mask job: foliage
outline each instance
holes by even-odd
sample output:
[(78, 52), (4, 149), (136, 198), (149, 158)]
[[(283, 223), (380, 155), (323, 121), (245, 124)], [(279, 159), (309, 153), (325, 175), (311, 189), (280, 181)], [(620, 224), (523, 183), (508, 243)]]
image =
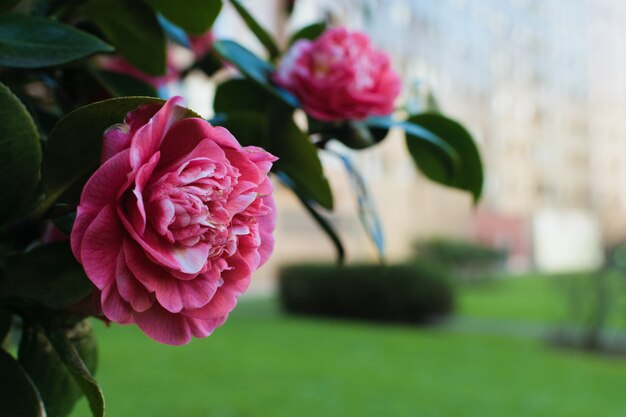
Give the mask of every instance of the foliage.
[(442, 271), (428, 264), (382, 266), (378, 265), (348, 265), (341, 267), (320, 264), (296, 265), (283, 267), (279, 274), (281, 305), (290, 313), (400, 322), (424, 323), (451, 313), (453, 306), (453, 292), (446, 276)]

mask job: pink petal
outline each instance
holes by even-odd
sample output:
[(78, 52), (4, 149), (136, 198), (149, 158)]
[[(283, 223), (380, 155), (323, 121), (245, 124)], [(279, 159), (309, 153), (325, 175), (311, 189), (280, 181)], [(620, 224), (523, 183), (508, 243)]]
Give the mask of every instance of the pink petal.
[(133, 194), (136, 199), (132, 216), (131, 217), (134, 228), (140, 234), (144, 234), (146, 223), (146, 215), (143, 196), (143, 192), (154, 171), (155, 167), (156, 167), (160, 157), (160, 153), (156, 152), (145, 165), (141, 166), (138, 171), (135, 178), (135, 187), (133, 190)]
[(226, 315), (216, 319), (210, 320), (188, 319), (189, 324), (192, 332), (195, 337), (202, 338), (211, 335), (214, 330), (225, 322), (228, 316)]
[(125, 301), (129, 302), (133, 310), (140, 312), (147, 310), (154, 304), (154, 295), (150, 294), (136, 279), (127, 266), (123, 249), (119, 254), (116, 269), (116, 283), (119, 294)]
[(98, 213), (98, 209), (93, 207), (79, 205), (77, 209), (77, 215), (73, 225), (70, 237), (71, 248), (76, 259), (82, 264), (81, 251), (82, 243), (86, 229), (94, 220)]
[(111, 321), (124, 324), (132, 322), (132, 311), (129, 304), (119, 296), (115, 282), (113, 282), (104, 288), (101, 297), (101, 304), (104, 315)]
[(259, 267), (268, 261), (273, 251), (275, 243), (273, 234), (276, 224), (276, 208), (274, 200), (272, 196), (267, 196), (263, 198), (264, 203), (271, 209), (268, 215), (257, 217), (258, 227), (259, 227), (258, 231), (260, 236), (261, 242), (260, 246), (258, 248), (260, 259)]
[(129, 126), (125, 124), (117, 124), (108, 128), (103, 135), (103, 139), (100, 164), (102, 164), (120, 152), (126, 149), (130, 146), (130, 140), (131, 136), (129, 133)]
[(130, 153), (131, 166), (136, 170), (147, 162), (158, 150), (167, 132), (174, 123), (184, 117), (185, 109), (177, 105), (182, 102), (182, 97), (172, 97), (163, 106), (150, 120), (150, 121), (138, 129), (131, 140)]
[(185, 316), (168, 312), (157, 304), (145, 312), (138, 313), (138, 312), (133, 313), (133, 317), (137, 325), (150, 337), (158, 342), (171, 345), (182, 345), (186, 344), (191, 340), (192, 332), (188, 320)]
[(125, 150), (115, 155), (98, 168), (96, 172), (92, 175), (85, 185), (81, 194), (80, 205), (87, 205), (98, 208), (115, 201), (120, 192), (124, 187), (128, 180), (128, 173), (130, 172), (129, 157), (129, 151)]
[(237, 296), (232, 292), (221, 288), (220, 287), (208, 304), (200, 308), (189, 310), (185, 310), (181, 313), (188, 317), (203, 320), (215, 320), (227, 316), (235, 307), (237, 303)]
[(84, 269), (87, 275), (97, 288), (101, 290), (111, 284), (115, 279), (115, 272), (117, 261), (122, 244), (123, 236), (122, 230), (119, 226), (119, 222), (113, 205), (108, 205), (101, 210), (90, 225), (87, 228), (82, 243), (80, 254)]

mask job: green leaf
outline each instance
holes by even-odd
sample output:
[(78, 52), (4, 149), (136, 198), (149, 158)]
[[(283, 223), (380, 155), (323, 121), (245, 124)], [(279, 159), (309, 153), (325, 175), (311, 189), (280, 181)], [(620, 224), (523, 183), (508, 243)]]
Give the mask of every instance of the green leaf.
[(248, 79), (231, 79), (222, 83), (217, 86), (213, 106), (216, 113), (243, 112), (250, 111), (263, 113), (267, 111), (273, 98), (267, 92), (256, 83)]
[(93, 376), (89, 364), (95, 371), (96, 355), (96, 346), (90, 326), (85, 322), (81, 322), (78, 327), (69, 331), (65, 328), (53, 323), (45, 328), (48, 339), (51, 343), (62, 362), (87, 399), (91, 410), (94, 417), (103, 417), (105, 408), (104, 397), (102, 392), (97, 382)]
[(157, 18), (164, 32), (169, 40), (187, 48), (191, 48), (191, 43), (188, 34), (181, 28), (170, 21), (164, 16), (161, 14), (157, 14)]
[(92, 72), (94, 76), (107, 91), (112, 95), (116, 97), (135, 96), (148, 96), (157, 97), (158, 95), (155, 88), (131, 76), (116, 72), (101, 70), (93, 70)]
[(45, 67), (63, 64), (100, 52), (111, 52), (113, 48), (95, 37), (72, 27), (48, 19), (20, 14), (13, 12), (0, 15), (0, 66), (23, 68), (30, 68)]
[(0, 219), (0, 225), (6, 221), (28, 202), (30, 196), (37, 183), (39, 176), (39, 169), (41, 158), (41, 148), (36, 126), (26, 108), (19, 100), (7, 87), (0, 83)]
[(198, 35), (203, 34), (211, 28), (215, 20), (219, 14), (222, 6), (222, 0), (185, 0), (184, 4), (170, 0), (144, 0), (151, 6), (157, 10), (173, 23), (190, 33)]
[(345, 258), (345, 252), (344, 247), (338, 234), (330, 222), (317, 208), (315, 202), (301, 194), (291, 178), (283, 172), (279, 172), (278, 175), (284, 184), (292, 190), (308, 212), (318, 224), (330, 239), (335, 248), (337, 256), (337, 264), (340, 265), (344, 264)]
[(293, 45), (297, 41), (302, 39), (313, 40), (319, 37), (327, 28), (327, 24), (324, 22), (317, 22), (304, 27), (299, 30), (292, 35), (289, 41), (289, 46)]
[(458, 156), (458, 164), (452, 176), (445, 175), (441, 167), (441, 163), (437, 156), (430, 152), (431, 147), (424, 146), (423, 142), (407, 139), (409, 150), (419, 168), (426, 176), (435, 181), (459, 189), (469, 191), (472, 195), (475, 202), (480, 198), (483, 182), (483, 169), (479, 151), (470, 133), (459, 123), (440, 114), (432, 113), (424, 113), (409, 117), (408, 121), (430, 132), (443, 140), (452, 147)]
[(3, 345), (3, 343), (11, 329), (13, 318), (12, 313), (4, 309), (0, 309), (0, 349)]
[(41, 305), (51, 308), (61, 308), (72, 304), (88, 296), (92, 290), (93, 286), (71, 252), (69, 242), (59, 242), (38, 247), (19, 257), (8, 266), (4, 279), (0, 286), (0, 299), (13, 300)]
[(8, 353), (4, 350), (0, 348), (0, 388), (0, 416), (13, 417), (13, 416), (26, 417), (45, 417), (46, 415), (41, 399), (33, 383), (26, 373), (15, 359)]
[(0, 3), (0, 12), (1, 12), (13, 9), (19, 2), (21, 0), (1, 0)]
[(214, 48), (221, 57), (235, 66), (244, 76), (253, 81), (286, 104), (294, 108), (298, 107), (299, 103), (296, 97), (286, 90), (274, 85), (271, 81), (271, 76), (275, 69), (270, 63), (259, 58), (247, 49), (235, 42), (226, 40), (215, 42)]
[(216, 118), (210, 122), (217, 125), (222, 126), (229, 130), (242, 146), (258, 146), (270, 150), (271, 146), (268, 139), (268, 129), (266, 117), (264, 113), (260, 113), (249, 111), (243, 111), (241, 112), (233, 112), (226, 114), (221, 114)]
[(166, 40), (165, 35), (152, 9), (142, 1), (118, 0), (90, 0), (80, 9), (91, 18), (102, 31), (106, 37), (115, 47), (118, 52), (137, 68), (151, 75), (163, 75), (166, 70)]
[(273, 60), (280, 55), (280, 51), (277, 46), (275, 41), (272, 37), (254, 18), (241, 3), (239, 0), (231, 0), (231, 3), (249, 28), (265, 48), (269, 54), (271, 60)]
[(311, 142), (309, 137), (294, 124), (291, 110), (281, 106), (271, 111), (268, 123), (269, 151), (280, 158), (274, 165), (274, 170), (287, 174), (293, 181), (296, 188), (300, 194), (315, 201), (325, 208), (333, 209), (333, 199), (329, 183), (324, 174), (316, 146)]
[[(70, 414), (78, 400), (82, 397), (83, 393), (72, 374), (71, 374), (46, 336), (42, 328), (26, 322), (24, 326), (18, 353), (19, 362), (35, 384), (42, 398), (48, 417), (64, 417)], [(87, 319), (75, 324), (66, 325), (61, 329), (75, 349), (91, 373), (95, 373), (97, 362), (97, 346), (94, 332)]]
[(223, 68), (223, 62), (220, 58), (215, 51), (211, 50), (203, 55), (199, 60), (194, 62), (194, 67), (202, 70), (209, 77), (215, 74), (219, 70)]
[(93, 172), (99, 164), (103, 133), (109, 127), (118, 123), (122, 123), (127, 113), (136, 109), (143, 104), (164, 104), (163, 100), (150, 97), (127, 97), (106, 100), (90, 104), (73, 111), (59, 121), (50, 134), (42, 163), (42, 176), (46, 199), (43, 205), (43, 209), (47, 209), (61, 194)]

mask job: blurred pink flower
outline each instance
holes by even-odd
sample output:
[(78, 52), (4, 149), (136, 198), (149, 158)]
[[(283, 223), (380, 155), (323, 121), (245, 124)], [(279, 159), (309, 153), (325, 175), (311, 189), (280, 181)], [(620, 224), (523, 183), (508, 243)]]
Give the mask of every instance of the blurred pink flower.
[(275, 209), (268, 173), (276, 158), (258, 147), (242, 147), (226, 129), (212, 126), (201, 118), (183, 118), (184, 110), (176, 105), (182, 100), (177, 96), (160, 105), (145, 105), (128, 114), (123, 124), (111, 126), (104, 134), (101, 165), (84, 187), (71, 236), (71, 244), (75, 255), (98, 290), (104, 316), (116, 323), (136, 323), (148, 336), (162, 343), (177, 345), (188, 343), (192, 337), (205, 337), (224, 322), (236, 303), (237, 297), (247, 289), (252, 272), (267, 261), (273, 249), (273, 231), (275, 224)]
[(400, 94), (401, 80), (391, 67), (389, 58), (384, 52), (374, 49), (367, 35), (357, 32), (350, 32), (344, 28), (335, 28), (327, 31), (314, 41), (306, 40), (297, 41), (285, 55), (274, 77), (274, 81), (297, 96), (306, 112), (315, 118), (326, 121), (349, 119), (364, 119), (371, 115), (388, 115), (393, 111), (395, 98)]
[(213, 44), (215, 40), (214, 36), (211, 30), (201, 35), (189, 35), (189, 39), (191, 43), (191, 49), (193, 53), (196, 60), (200, 59), (209, 52), (213, 49)]
[(150, 75), (138, 69), (121, 56), (117, 55), (103, 58), (100, 65), (102, 69), (127, 75), (133, 77), (150, 85), (157, 89), (173, 81), (177, 80), (180, 76), (180, 70), (175, 64), (170, 52), (168, 50), (166, 74), (162, 75)]

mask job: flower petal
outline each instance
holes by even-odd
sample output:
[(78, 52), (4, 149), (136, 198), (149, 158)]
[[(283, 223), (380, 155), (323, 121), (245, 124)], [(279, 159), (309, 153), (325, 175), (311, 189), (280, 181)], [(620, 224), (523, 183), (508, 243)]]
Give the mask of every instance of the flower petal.
[(150, 309), (144, 312), (134, 312), (133, 317), (139, 328), (143, 331), (150, 337), (158, 342), (171, 345), (182, 345), (186, 344), (191, 340), (192, 332), (187, 318), (180, 314), (171, 313), (155, 303)]

